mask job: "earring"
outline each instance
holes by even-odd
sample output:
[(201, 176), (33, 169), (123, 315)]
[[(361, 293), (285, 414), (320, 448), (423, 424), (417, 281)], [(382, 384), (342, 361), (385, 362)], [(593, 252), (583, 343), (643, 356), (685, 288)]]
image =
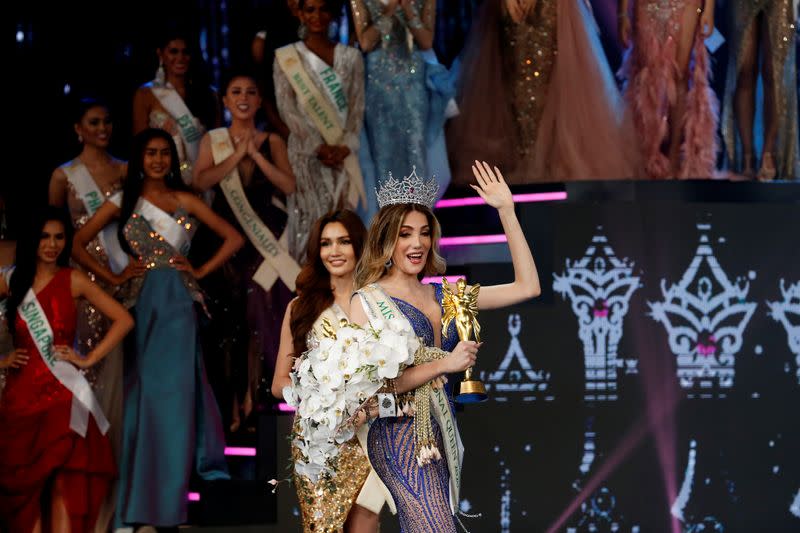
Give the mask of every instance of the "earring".
[(78, 141), (81, 145), (83, 143), (83, 139), (82, 135), (78, 134)]
[(393, 262), (391, 258), (386, 261), (384, 266), (385, 266), (386, 269), (390, 269), (393, 265)]
[(297, 33), (297, 35), (300, 40), (304, 40), (307, 37), (308, 33), (308, 29), (306, 25), (305, 24), (301, 24), (298, 28)]
[(165, 71), (163, 65), (163, 61), (159, 58), (159, 66), (156, 72), (154, 81), (154, 85), (159, 86), (164, 86), (166, 82), (166, 78)]
[(143, 171), (140, 171), (139, 173), (139, 177), (142, 181), (143, 180), (145, 179), (145, 175)]

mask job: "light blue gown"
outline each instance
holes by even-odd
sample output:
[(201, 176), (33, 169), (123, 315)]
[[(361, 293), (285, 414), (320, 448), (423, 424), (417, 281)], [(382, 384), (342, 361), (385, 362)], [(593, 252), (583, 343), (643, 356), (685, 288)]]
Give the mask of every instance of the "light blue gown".
[[(168, 259), (178, 252), (154, 233), (144, 218), (134, 215), (125, 226), (125, 235), (129, 244), (145, 263), (154, 265), (147, 272), (133, 312), (135, 321), (135, 352), (126, 353), (124, 403), (124, 422), (116, 525), (146, 524), (165, 527), (180, 525), (186, 521), (189, 483), (193, 467), (204, 480), (229, 479), (224, 454), (224, 435), (219, 410), (205, 373), (198, 335), (195, 301), (202, 301), (199, 291), (192, 277), (171, 267)], [(186, 212), (178, 210), (174, 217), (183, 228), (187, 220)]]
[[(371, 464), (391, 494), (396, 505), (402, 533), (456, 533), (455, 521), (450, 507), (449, 486), (449, 472), (446, 459), (435, 461), (423, 467), (419, 466), (416, 459), (416, 448), (413, 417), (379, 418), (371, 425), (368, 436), (368, 451)], [(425, 314), (410, 304), (397, 298), (392, 299), (410, 322), (415, 332), (427, 346), (434, 346), (434, 328)], [(442, 336), (442, 350), (452, 351), (458, 342), (455, 324), (451, 322), (446, 335)], [(444, 453), (444, 446), (440, 428), (436, 421), (431, 421), (438, 448)], [(442, 296), (442, 286), (434, 283), (436, 297), (441, 306)]]
[[(433, 51), (419, 51), (415, 42), (409, 50), (403, 9), (398, 9), (394, 17), (391, 31), (366, 57), (365, 113), (359, 153), (359, 161), (370, 203), (366, 213), (360, 212), (367, 222), (378, 209), (370, 192), (387, 177), (389, 172), (398, 179), (411, 173), (414, 165), (418, 175), (426, 179), (435, 175), (442, 195), (451, 179), (444, 138), (445, 113), (448, 103), (455, 94), (455, 82), (445, 67), (439, 64)], [(363, 0), (371, 21), (376, 21), (384, 9), (380, 0)], [(424, 0), (415, 0), (418, 12), (422, 13)]]

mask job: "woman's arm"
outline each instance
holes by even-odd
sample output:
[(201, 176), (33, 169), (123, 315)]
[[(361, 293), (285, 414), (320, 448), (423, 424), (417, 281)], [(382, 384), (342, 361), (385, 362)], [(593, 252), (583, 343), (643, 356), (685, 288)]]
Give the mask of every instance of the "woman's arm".
[(189, 271), (196, 279), (200, 279), (218, 268), (243, 246), (245, 238), (231, 225), (209, 208), (202, 200), (190, 193), (180, 192), (176, 193), (179, 204), (183, 206), (189, 214), (197, 218), (201, 223), (205, 224), (216, 234), (223, 239), (223, 242), (212, 257), (205, 263), (196, 269), (183, 257), (174, 258), (175, 269)]
[(475, 365), (479, 344), (474, 341), (460, 341), (449, 355), (441, 359), (406, 368), (395, 380), (395, 388), (398, 393), (404, 393), (415, 389), (442, 376), (452, 373), (462, 372)]
[[(351, 0), (351, 7), (353, 14), (356, 34), (361, 50), (365, 53), (372, 51), (381, 40), (381, 33), (374, 21), (372, 21), (364, 0)], [(398, 5), (398, 0), (389, 0), (388, 4), (384, 6), (384, 11), (380, 18), (387, 19), (381, 24), (391, 25), (391, 20)]]
[(193, 177), (192, 186), (196, 191), (205, 192), (224, 179), (239, 163), (247, 154), (247, 140), (240, 140), (236, 146), (234, 153), (219, 164), (214, 164), (210, 136), (207, 132), (200, 141), (198, 157), (193, 166)]
[(418, 13), (413, 0), (400, 0), (407, 22), (407, 27), (413, 36), (418, 46), (422, 50), (427, 50), (433, 48), (436, 0), (426, 0), (421, 13)]
[(349, 150), (350, 153), (357, 154), (360, 144), (360, 133), (363, 126), (365, 102), (364, 64), (361, 54), (353, 49), (348, 48), (348, 52), (353, 52), (353, 57), (352, 68), (345, 83), (347, 91), (348, 107), (348, 114), (343, 137), (342, 142)]
[(66, 204), (67, 196), (67, 182), (68, 182), (66, 174), (62, 168), (58, 167), (53, 172), (49, 183), (48, 196), (49, 205), (60, 207), (64, 206)]
[[(434, 380), (439, 377), (446, 374), (463, 371), (475, 364), (479, 344), (474, 341), (460, 341), (449, 355), (441, 359), (408, 367), (403, 372), (395, 381), (395, 388), (398, 394), (407, 392)], [(363, 300), (357, 295), (353, 295), (356, 301), (351, 304), (350, 316), (352, 322), (360, 326), (364, 327), (370, 322), (363, 307)]]
[(133, 102), (132, 117), (132, 122), (133, 134), (135, 135), (149, 127), (150, 101), (153, 95), (147, 87), (139, 87), (135, 93)]
[(270, 151), (273, 161), (269, 161), (258, 149), (252, 139), (248, 145), (249, 154), (270, 182), (287, 195), (295, 192), (295, 187), (296, 179), (293, 173), (289, 160), (287, 146), (283, 139), (277, 135), (269, 135)]
[(629, 0), (619, 0), (617, 9), (618, 29), (618, 37), (624, 48), (628, 48), (631, 44), (632, 32), (632, 26), (629, 13)]
[(538, 296), (541, 292), (540, 280), (532, 254), (515, 213), (512, 194), (497, 166), (492, 169), (486, 162), (475, 162), (472, 168), (479, 185), (470, 185), (488, 204), (497, 209), (507, 240), (511, 255), (515, 278), (513, 283), (481, 287), (478, 298), (478, 308), (483, 309), (490, 309), (512, 305)]
[(711, 36), (714, 30), (714, 20), (715, 0), (705, 0), (702, 12), (700, 16), (699, 25), (699, 29), (701, 36), (705, 39)]
[(111, 326), (103, 337), (91, 351), (84, 357), (74, 352), (71, 346), (63, 345), (55, 345), (55, 352), (57, 358), (71, 362), (77, 366), (83, 368), (91, 367), (107, 355), (113, 348), (121, 343), (125, 336), (134, 326), (133, 319), (126, 309), (87, 277), (84, 273), (78, 270), (72, 270), (71, 275), (72, 296), (76, 298), (82, 297), (111, 321)]
[(147, 268), (137, 259), (131, 259), (125, 269), (118, 275), (112, 272), (106, 265), (99, 262), (87, 252), (86, 247), (98, 234), (106, 226), (113, 220), (119, 216), (120, 210), (113, 202), (106, 201), (74, 236), (72, 251), (71, 255), (73, 260), (86, 270), (94, 274), (106, 283), (117, 286), (132, 278), (143, 274)]
[(284, 387), (291, 385), (290, 373), (294, 363), (293, 350), (293, 341), (290, 327), (291, 313), (295, 299), (290, 302), (286, 309), (281, 329), (280, 338), (280, 342), (273, 379), (271, 386), (271, 391), (273, 396), (278, 399), (282, 399)]

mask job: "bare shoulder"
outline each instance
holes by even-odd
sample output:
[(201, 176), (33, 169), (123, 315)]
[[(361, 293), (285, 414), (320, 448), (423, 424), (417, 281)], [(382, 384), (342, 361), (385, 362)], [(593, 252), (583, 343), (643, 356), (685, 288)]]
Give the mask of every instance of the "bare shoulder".
[(51, 182), (57, 183), (60, 185), (65, 185), (68, 179), (64, 168), (65, 167), (71, 164), (71, 160), (70, 162), (65, 163), (54, 169), (51, 175)]
[(89, 277), (82, 271), (76, 268), (72, 268), (70, 274), (70, 280), (72, 288), (74, 294), (82, 294), (88, 286), (89, 286), (93, 283)]
[(281, 149), (286, 150), (286, 143), (283, 138), (279, 135), (275, 133), (268, 133), (269, 137), (270, 147), (272, 150), (277, 149)]
[(171, 193), (174, 200), (178, 205), (179, 207), (183, 207), (191, 211), (197, 210), (199, 204), (205, 205), (196, 195), (190, 192), (184, 191), (174, 191)]

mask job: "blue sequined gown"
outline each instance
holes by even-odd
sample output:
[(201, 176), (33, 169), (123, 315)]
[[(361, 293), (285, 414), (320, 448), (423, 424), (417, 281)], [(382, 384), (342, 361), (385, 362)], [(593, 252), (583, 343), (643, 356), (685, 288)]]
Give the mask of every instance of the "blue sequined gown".
[[(391, 172), (397, 179), (409, 175), (414, 165), (418, 175), (428, 178), (435, 174), (442, 195), (450, 180), (450, 172), (444, 140), (444, 126), (447, 103), (455, 95), (455, 84), (445, 68), (437, 62), (433, 51), (420, 52), (415, 42), (409, 49), (405, 17), (402, 9), (398, 7), (390, 31), (375, 48), (366, 54), (365, 69), (366, 74), (364, 126), (362, 130), (359, 158), (369, 203), (367, 213), (361, 213), (367, 221), (378, 210), (373, 195), (368, 193)], [(380, 0), (353, 0), (356, 23), (366, 27), (373, 25), (385, 8)], [(426, 4), (435, 0), (413, 0), (420, 17), (425, 21)]]
[[(368, 438), (368, 452), (373, 468), (389, 490), (396, 504), (402, 533), (456, 533), (456, 527), (450, 506), (449, 489), (449, 473), (446, 459), (435, 461), (424, 467), (418, 466), (415, 453), (414, 426), (412, 417), (379, 418), (371, 425)], [(426, 315), (410, 304), (397, 298), (392, 298), (412, 325), (415, 332), (427, 346), (434, 346), (433, 327)], [(451, 351), (458, 342), (455, 326), (452, 322), (446, 334), (442, 338), (442, 350)], [(444, 457), (444, 447), (440, 429), (436, 421), (431, 420), (438, 447)], [(436, 299), (442, 305), (442, 286), (434, 283)]]
[[(152, 231), (147, 221), (134, 213), (124, 226), (125, 236), (134, 252), (149, 266), (133, 311), (135, 322), (135, 350), (126, 354), (124, 378), (124, 419), (116, 525), (147, 524), (166, 527), (186, 522), (188, 484), (194, 468), (204, 480), (229, 479), (224, 454), (224, 437), (219, 410), (207, 380), (199, 343), (195, 303), (203, 300), (191, 275), (173, 269), (168, 260), (178, 252)], [(187, 228), (189, 219), (182, 209), (173, 214), (177, 224)]]

